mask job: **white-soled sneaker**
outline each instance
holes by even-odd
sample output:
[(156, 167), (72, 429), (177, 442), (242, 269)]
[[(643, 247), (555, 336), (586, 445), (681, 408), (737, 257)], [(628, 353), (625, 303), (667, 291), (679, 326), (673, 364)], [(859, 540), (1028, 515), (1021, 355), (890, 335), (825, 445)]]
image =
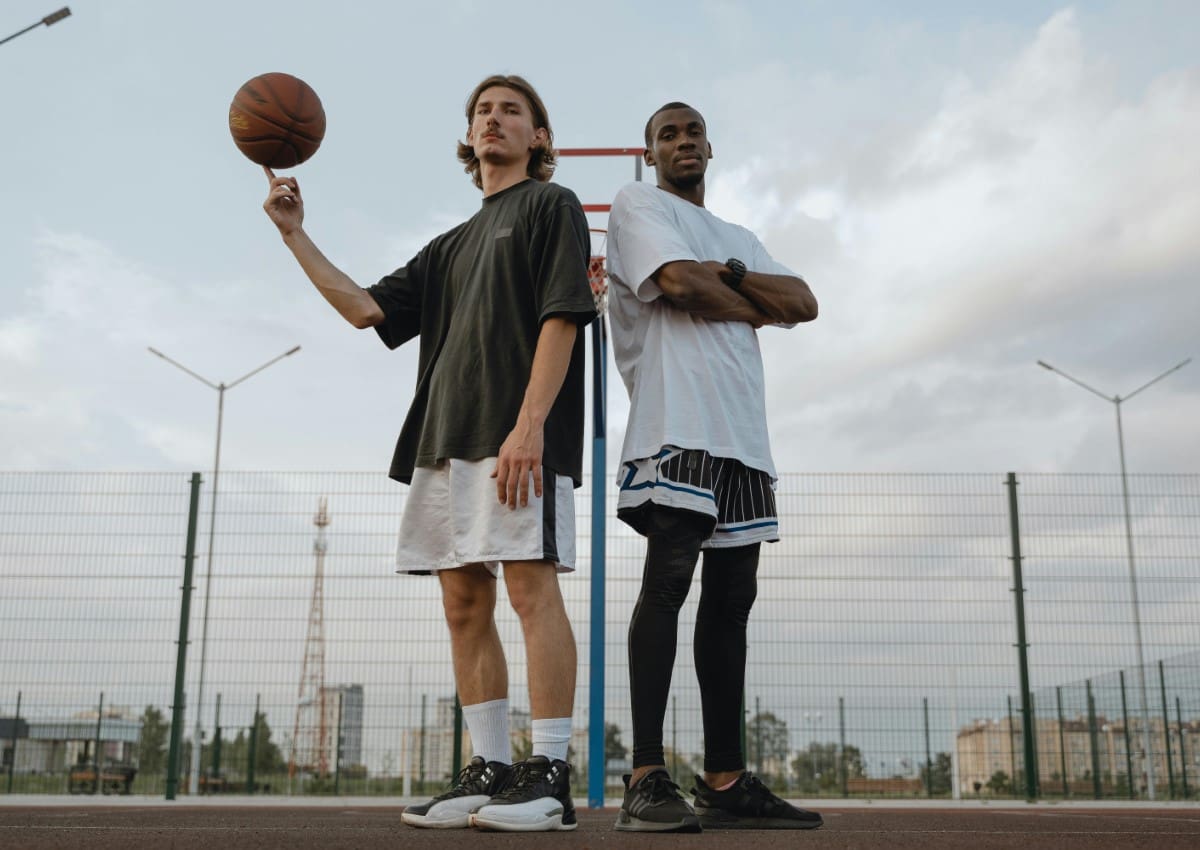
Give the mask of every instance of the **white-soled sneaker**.
[(543, 756), (535, 756), (513, 766), (514, 774), (511, 784), (474, 811), (470, 816), (471, 825), (484, 829), (521, 832), (570, 830), (577, 828), (576, 814), (570, 791), (570, 767), (566, 762), (556, 759), (552, 761)]
[(470, 811), (478, 807), (506, 788), (513, 775), (513, 767), (497, 762), (485, 762), (482, 757), (476, 756), (460, 772), (449, 790), (423, 804), (406, 807), (401, 816), (402, 822), (412, 826), (426, 828), (468, 828)]

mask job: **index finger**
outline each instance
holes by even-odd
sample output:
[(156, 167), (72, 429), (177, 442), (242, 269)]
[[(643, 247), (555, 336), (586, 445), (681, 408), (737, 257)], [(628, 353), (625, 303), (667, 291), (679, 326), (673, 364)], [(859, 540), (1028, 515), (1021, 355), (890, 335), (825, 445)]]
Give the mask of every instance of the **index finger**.
[(270, 181), (274, 181), (277, 178), (273, 171), (269, 166), (263, 165), (263, 169)]
[(501, 505), (506, 504), (509, 473), (507, 461), (499, 460), (496, 468), (492, 473), (491, 477), (496, 479), (497, 500)]

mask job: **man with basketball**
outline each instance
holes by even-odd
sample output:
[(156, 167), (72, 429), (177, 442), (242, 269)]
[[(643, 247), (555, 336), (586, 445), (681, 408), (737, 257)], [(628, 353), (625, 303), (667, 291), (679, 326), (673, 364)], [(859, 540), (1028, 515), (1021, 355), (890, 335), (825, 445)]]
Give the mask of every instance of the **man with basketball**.
[[(296, 180), (270, 174), (270, 193), (264, 207), (306, 273), (326, 300), (356, 328), (373, 327), (389, 349), (419, 336), (419, 370), (415, 396), (397, 444), (389, 475), (410, 485), (400, 526), (397, 572), (435, 574), (441, 586), (457, 686), (475, 753), (448, 792), (404, 811), (403, 822), (422, 827), (480, 827), (522, 831), (575, 829), (567, 759), (577, 654), (556, 574), (574, 569), (574, 490), (582, 476), (584, 354), (581, 328), (596, 316), (586, 271), (590, 245), (585, 216), (573, 192), (549, 182), (555, 163), (552, 133), (544, 105), (534, 89), (521, 77), (496, 75), (480, 82), (467, 101), (467, 142), (459, 144), (459, 158), (483, 192), (482, 209), (469, 220), (431, 241), (411, 261), (367, 289), (360, 288), (321, 254), (302, 228), (303, 204)], [(513, 766), (509, 726), (507, 665), (493, 616), (501, 563), (507, 592), (520, 620), (526, 644), (533, 731), (532, 757)]]
[[(612, 206), (608, 237), (608, 271), (613, 282), (609, 303), (614, 355), (632, 401), (619, 472), (618, 517), (648, 539), (642, 586), (629, 629), (628, 643), (634, 740), (633, 763), (616, 829), (632, 831), (695, 831), (704, 828), (815, 828), (823, 823), (819, 815), (795, 808), (774, 795), (746, 769), (740, 735), (746, 659), (746, 626), (755, 595), (760, 543), (779, 540), (773, 486), (776, 478), (767, 434), (763, 370), (756, 329), (769, 324), (787, 327), (816, 318), (817, 302), (803, 279), (771, 258), (752, 232), (717, 218), (704, 208), (705, 174), (712, 153), (702, 115), (678, 101), (657, 110), (647, 122), (645, 162), (656, 169), (656, 186), (636, 182), (621, 189)], [(663, 723), (676, 650), (678, 615), (703, 550), (702, 580), (693, 647), (702, 705), (705, 749), (703, 777), (695, 777), (695, 809), (686, 802), (664, 766)]]

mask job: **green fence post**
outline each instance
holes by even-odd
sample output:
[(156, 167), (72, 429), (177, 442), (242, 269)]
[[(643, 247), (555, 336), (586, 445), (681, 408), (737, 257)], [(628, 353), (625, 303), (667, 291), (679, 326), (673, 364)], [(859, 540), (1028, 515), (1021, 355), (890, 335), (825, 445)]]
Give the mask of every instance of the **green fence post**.
[[(338, 712), (334, 753), (334, 790), (335, 796), (340, 795), (340, 766), (342, 755), (342, 719), (344, 692), (339, 691), (338, 698)], [(461, 717), (461, 708), (458, 703), (456, 694), (456, 706)], [(461, 755), (461, 738), (457, 749)]]
[(1063, 713), (1061, 687), (1055, 686), (1058, 717), (1058, 723), (1060, 754), (1060, 765), (1063, 789), (1063, 795), (1065, 800), (1070, 795), (1068, 778), (1064, 728), (1065, 724)]
[(678, 767), (677, 723), (677, 697), (672, 694), (671, 701), (671, 718), (672, 730), (671, 734), (672, 746), (672, 757), (671, 776), (679, 776)]
[(222, 742), (220, 719), (221, 695), (219, 692), (216, 696), (214, 726), (214, 735), (212, 747), (211, 775), (214, 779), (220, 775)]
[(927, 696), (922, 698), (924, 730), (925, 750), (926, 758), (925, 781), (927, 797), (932, 797), (932, 766), (930, 739), (928, 704)]
[(1022, 736), (1024, 747), (1024, 757), (1025, 777), (1024, 786), (1026, 798), (1031, 801), (1039, 797), (1036, 750), (1036, 733), (1034, 725), (1028, 666), (1025, 614), (1023, 601), (1024, 593), (1017, 488), (1018, 484), (1015, 473), (1009, 471), (1006, 482), (1011, 536), (1015, 609), (1019, 680), (1021, 694)]
[(839, 696), (838, 701), (839, 733), (839, 775), (842, 798), (848, 797), (848, 783), (846, 759), (844, 703), (843, 697)]
[(249, 794), (254, 794), (256, 790), (255, 768), (256, 762), (258, 730), (260, 722), (260, 705), (261, 695), (256, 693), (256, 701), (252, 727), (250, 731), (248, 745), (248, 759), (246, 773), (246, 789)]
[(15, 715), (13, 719), (13, 725), (11, 753), (11, 760), (8, 767), (7, 786), (7, 794), (12, 793), (17, 752), (17, 745), (19, 734), (22, 692), (18, 690)]
[(426, 745), (426, 705), (427, 701), (426, 694), (422, 694), (421, 699), (420, 726), (420, 739), (419, 762), (418, 778), (423, 792), (426, 779), (425, 775)]
[(1190, 795), (1188, 784), (1187, 765), (1187, 760), (1184, 736), (1184, 727), (1181, 709), (1180, 697), (1176, 696), (1175, 700), (1177, 712), (1178, 737), (1179, 743), (1181, 768), (1182, 788), (1183, 800), (1189, 799)]
[(1099, 746), (1095, 707), (1090, 678), (1086, 683), (1086, 690), (1091, 758), (1094, 799), (1101, 799), (1102, 793), (1099, 765)]
[[(193, 472), (190, 482), (190, 500), (185, 553), (179, 630), (177, 644), (177, 654), (168, 758), (165, 799), (172, 800), (176, 798), (179, 775), (179, 767), (184, 708), (184, 687), (192, 586), (199, 498), (201, 479), (200, 473)], [(198, 753), (192, 757), (199, 757)]]
[(1127, 774), (1130, 800), (1136, 798), (1136, 785), (1132, 770), (1132, 753), (1128, 712), (1124, 671), (1120, 670), (1119, 675), (1123, 723)]
[(462, 744), (463, 730), (463, 714), (462, 707), (457, 691), (454, 700), (454, 720), (452, 762), (451, 769), (452, 775), (462, 768), (463, 764)]
[(1164, 723), (1164, 740), (1169, 792), (1171, 799), (1175, 799), (1175, 784), (1169, 726), (1169, 714), (1167, 704), (1163, 661), (1159, 659), (1158, 664), (1163, 719)]
[(102, 730), (101, 726), (103, 715), (104, 694), (101, 691), (99, 699), (97, 721), (95, 736), (95, 747), (93, 760), (95, 773), (95, 781), (93, 785), (92, 794), (100, 793), (102, 782)]
[(1016, 756), (1016, 742), (1015, 744), (1016, 733), (1011, 695), (1006, 696), (1009, 730), (1010, 762), (1011, 780), (1014, 794), (1019, 793), (1021, 789), (1020, 777), (1017, 769)]
[(763, 771), (761, 708), (760, 697), (756, 696), (755, 701), (755, 716), (752, 718), (754, 725), (755, 753), (756, 771), (761, 776)]
[(1033, 790), (1033, 796), (1027, 799), (1032, 801), (1041, 795), (1040, 759), (1038, 747), (1037, 723), (1038, 719), (1036, 700), (1036, 693), (1030, 692), (1029, 738), (1033, 741), (1031, 747), (1027, 742), (1027, 757), (1031, 759), (1031, 763), (1026, 768), (1026, 773), (1030, 777), (1029, 781)]

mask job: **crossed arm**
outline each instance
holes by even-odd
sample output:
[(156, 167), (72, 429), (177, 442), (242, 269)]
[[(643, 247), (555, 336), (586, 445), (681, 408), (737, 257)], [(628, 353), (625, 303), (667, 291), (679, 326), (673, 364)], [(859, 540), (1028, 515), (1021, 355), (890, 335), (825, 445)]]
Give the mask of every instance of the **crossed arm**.
[(753, 272), (746, 273), (739, 290), (735, 291), (724, 282), (732, 276), (732, 271), (722, 263), (714, 261), (675, 261), (664, 265), (652, 276), (666, 298), (676, 307), (706, 319), (722, 321), (746, 321), (757, 327), (773, 323), (787, 324), (811, 321), (817, 317), (818, 307), (816, 299), (805, 281), (799, 277)]

